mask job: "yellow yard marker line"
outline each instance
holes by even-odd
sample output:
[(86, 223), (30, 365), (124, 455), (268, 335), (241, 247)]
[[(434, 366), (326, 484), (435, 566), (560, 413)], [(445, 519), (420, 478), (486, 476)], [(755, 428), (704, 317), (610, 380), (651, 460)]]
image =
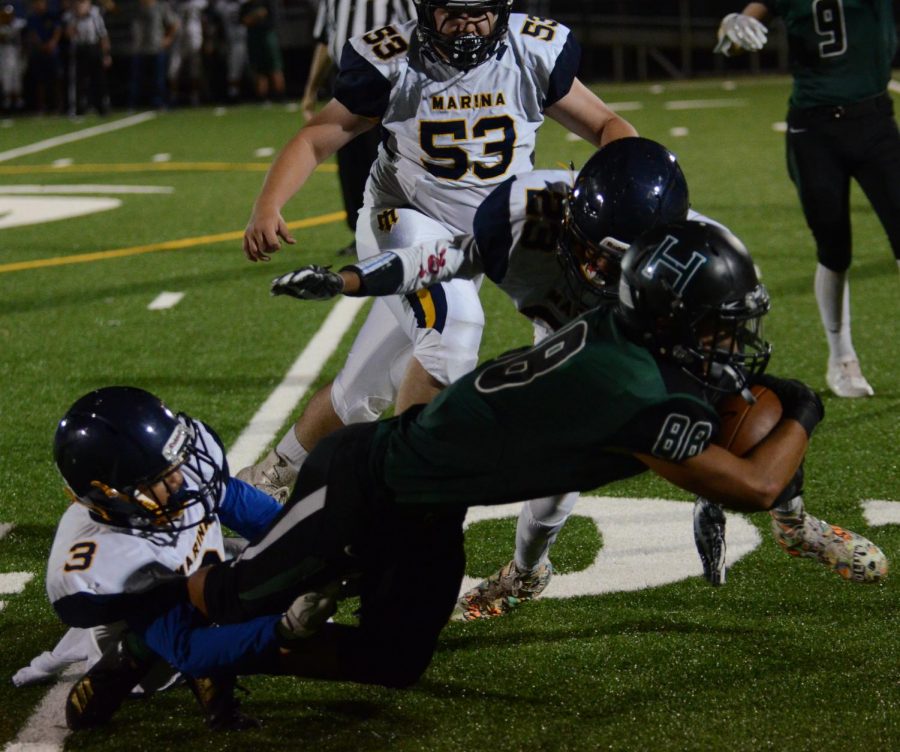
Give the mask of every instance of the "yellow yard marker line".
[[(204, 236), (167, 241), (126, 248), (80, 254), (75, 255), (4, 264), (0, 265), (0, 274), (12, 272), (114, 259), (160, 251), (178, 250), (198, 246), (237, 240), (243, 238), (243, 230)], [(286, 223), (290, 229), (304, 229), (346, 220), (346, 213), (341, 211)]]
[[(44, 173), (61, 174), (160, 172), (225, 172), (230, 171), (263, 172), (269, 169), (270, 162), (233, 163), (229, 162), (162, 162), (158, 163), (121, 163), (99, 164), (74, 164), (66, 166), (40, 165), (0, 165), (0, 175), (40, 174)], [(324, 164), (317, 167), (315, 171), (335, 173), (337, 168), (336, 164)]]

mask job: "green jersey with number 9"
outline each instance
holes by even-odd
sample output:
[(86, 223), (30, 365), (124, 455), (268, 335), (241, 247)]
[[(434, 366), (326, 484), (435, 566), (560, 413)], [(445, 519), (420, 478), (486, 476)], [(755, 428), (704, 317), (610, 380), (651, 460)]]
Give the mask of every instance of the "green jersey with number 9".
[(891, 65), (897, 46), (892, 0), (761, 0), (771, 13), (782, 17), (787, 27), (792, 74), (794, 82), (790, 105), (799, 108), (846, 105), (884, 93), (891, 76)]
[(488, 362), (447, 388), (422, 411), (410, 411), (380, 426), (375, 451), (385, 481), (399, 503), (436, 503), (495, 504), (573, 491), (587, 491), (647, 469), (633, 454), (645, 453), (678, 462), (704, 451), (718, 429), (718, 417), (699, 384), (671, 362), (655, 358), (647, 349), (627, 339), (612, 311), (595, 308), (533, 347), (508, 353)]

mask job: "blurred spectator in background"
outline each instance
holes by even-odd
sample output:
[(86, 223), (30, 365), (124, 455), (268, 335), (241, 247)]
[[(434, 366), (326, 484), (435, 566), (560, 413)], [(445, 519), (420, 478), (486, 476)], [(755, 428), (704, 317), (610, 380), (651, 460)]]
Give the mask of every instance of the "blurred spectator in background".
[(168, 71), (171, 103), (177, 104), (184, 83), (184, 101), (192, 106), (199, 105), (202, 80), (202, 55), (204, 35), (204, 12), (208, 5), (207, 0), (176, 0), (174, 8), (179, 20), (179, 27), (171, 46)]
[(261, 100), (268, 100), (270, 95), (279, 100), (284, 96), (285, 85), (282, 56), (275, 29), (275, 20), (271, 3), (267, 0), (244, 0), (240, 7), (240, 21), (247, 29), (247, 45), (249, 64), (254, 76), (256, 95)]
[(16, 16), (14, 6), (10, 5), (0, 6), (0, 88), (2, 88), (2, 109), (7, 112), (24, 109), (24, 102), (22, 96), (22, 82), (25, 62), (24, 56), (23, 30), (26, 25), (25, 19)]
[(240, 18), (241, 0), (219, 0), (214, 7), (214, 14), (218, 22), (220, 32), (221, 50), (225, 65), (227, 80), (227, 98), (231, 101), (236, 101), (240, 98), (242, 85), (248, 72), (247, 41), (247, 27), (242, 24)]
[[(368, 0), (319, 0), (313, 36), (317, 42), (301, 102), (301, 112), (307, 121), (313, 116), (319, 93), (331, 73), (335, 72), (345, 43), (351, 37), (359, 36), (370, 30), (407, 21), (416, 16), (411, 0), (390, 0), (380, 3), (373, 3)], [(354, 234), (358, 213), (363, 204), (363, 193), (371, 166), (375, 159), (380, 138), (380, 129), (374, 128), (357, 137), (337, 152), (338, 170), (348, 226)], [(356, 256), (356, 241), (352, 242), (338, 251), (338, 255)], [(332, 74), (330, 84), (335, 81)]]
[(51, 111), (59, 112), (62, 102), (61, 96), (62, 72), (59, 46), (63, 33), (63, 29), (59, 15), (50, 11), (46, 0), (31, 0), (31, 12), (26, 21), (26, 42), (28, 53), (27, 79), (35, 98), (34, 107), (41, 114)]
[(142, 100), (145, 69), (150, 68), (153, 85), (150, 103), (157, 108), (164, 108), (167, 104), (166, 78), (168, 53), (179, 27), (179, 21), (171, 6), (164, 0), (141, 0), (132, 24), (133, 50), (129, 100), (129, 107), (134, 110)]
[(79, 115), (83, 114), (92, 106), (101, 116), (109, 111), (109, 99), (107, 81), (107, 70), (111, 64), (111, 53), (109, 37), (100, 9), (89, 0), (75, 0), (73, 7), (63, 17), (65, 32), (72, 46), (70, 75), (74, 85), (74, 95), (69, 103), (71, 113)]

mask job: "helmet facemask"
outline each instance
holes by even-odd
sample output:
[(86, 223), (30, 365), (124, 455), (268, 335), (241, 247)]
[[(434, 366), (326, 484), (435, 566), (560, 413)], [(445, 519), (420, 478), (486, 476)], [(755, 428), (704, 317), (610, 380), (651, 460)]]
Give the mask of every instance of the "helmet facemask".
[[(222, 474), (189, 417), (179, 413), (175, 429), (163, 448), (164, 469), (120, 488), (114, 488), (99, 480), (91, 480), (91, 489), (80, 497), (68, 488), (70, 495), (77, 501), (89, 507), (93, 513), (109, 524), (154, 532), (173, 532), (197, 526), (210, 519), (216, 511), (224, 483)], [(182, 519), (186, 510), (198, 504), (203, 507), (204, 514), (192, 522), (186, 524)], [(176, 471), (180, 471), (181, 481), (177, 488), (170, 488), (168, 481)], [(154, 489), (160, 489), (160, 483), (165, 488), (164, 497), (156, 493)]]
[(726, 303), (715, 309), (702, 312), (692, 320), (682, 319), (676, 314), (673, 321), (672, 344), (665, 343), (666, 335), (661, 336), (661, 350), (667, 350), (673, 359), (681, 365), (686, 372), (714, 391), (732, 393), (742, 391), (754, 377), (763, 373), (769, 361), (772, 346), (763, 338), (763, 318), (769, 309), (769, 297), (764, 285), (759, 285), (740, 301)]
[[(507, 32), (512, 0), (489, 0), (482, 2), (475, 0), (415, 0), (418, 18), (417, 35), (421, 43), (437, 52), (438, 56), (459, 70), (467, 70), (479, 65), (495, 53)], [(490, 27), (488, 33), (483, 35), (471, 32), (453, 35), (444, 31), (448, 22), (465, 14), (471, 22), (487, 22)], [(447, 11), (449, 16), (437, 26), (434, 14), (436, 9)]]
[(570, 286), (583, 300), (585, 292), (595, 300), (595, 305), (616, 300), (618, 296), (618, 285), (621, 268), (621, 260), (629, 244), (608, 235), (594, 242), (578, 227), (567, 202), (565, 212), (563, 230), (560, 236), (558, 251), (563, 263)]

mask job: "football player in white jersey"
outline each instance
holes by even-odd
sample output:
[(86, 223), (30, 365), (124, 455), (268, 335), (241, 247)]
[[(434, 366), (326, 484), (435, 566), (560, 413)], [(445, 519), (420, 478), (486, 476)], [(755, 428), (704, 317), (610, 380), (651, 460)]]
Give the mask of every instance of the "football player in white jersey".
[[(249, 539), (262, 534), (282, 508), (272, 498), (229, 475), (220, 439), (203, 423), (183, 414), (175, 415), (157, 397), (134, 387), (107, 387), (89, 393), (74, 403), (60, 422), (55, 437), (55, 460), (74, 502), (59, 521), (48, 563), (46, 585), (48, 596), (60, 619), (73, 628), (103, 628), (109, 638), (109, 649), (73, 687), (66, 703), (67, 724), (76, 730), (104, 723), (128, 694), (161, 660), (185, 674), (212, 727), (239, 728), (255, 725), (238, 711), (232, 695), (234, 674), (269, 671), (277, 658), (274, 615), (226, 628), (198, 625), (198, 613), (183, 603), (181, 577), (224, 558), (222, 523)], [(165, 585), (170, 580), (176, 592)]]
[[(384, 134), (357, 225), (357, 249), (361, 259), (408, 244), (411, 236), (420, 241), (471, 232), (475, 211), (489, 192), (506, 178), (532, 170), (536, 132), (547, 115), (596, 146), (637, 134), (633, 127), (613, 112), (576, 78), (580, 50), (569, 29), (555, 21), (511, 13), (511, 0), (416, 0), (418, 20), (379, 29), (350, 40), (345, 47), (334, 97), (283, 149), (270, 169), (244, 235), (243, 248), (250, 261), (265, 260), (285, 242), (294, 243), (282, 217), (281, 207), (306, 181), (316, 165), (361, 132), (378, 125)], [(407, 296), (387, 296), (376, 301), (337, 379), (314, 395), (299, 421), (259, 465), (243, 469), (237, 476), (284, 499), (306, 454), (323, 436), (344, 424), (375, 420), (391, 403), (399, 413), (412, 404), (426, 402), (446, 385), (475, 367), (484, 321), (475, 281), (458, 277)], [(396, 227), (402, 210), (408, 235)]]

